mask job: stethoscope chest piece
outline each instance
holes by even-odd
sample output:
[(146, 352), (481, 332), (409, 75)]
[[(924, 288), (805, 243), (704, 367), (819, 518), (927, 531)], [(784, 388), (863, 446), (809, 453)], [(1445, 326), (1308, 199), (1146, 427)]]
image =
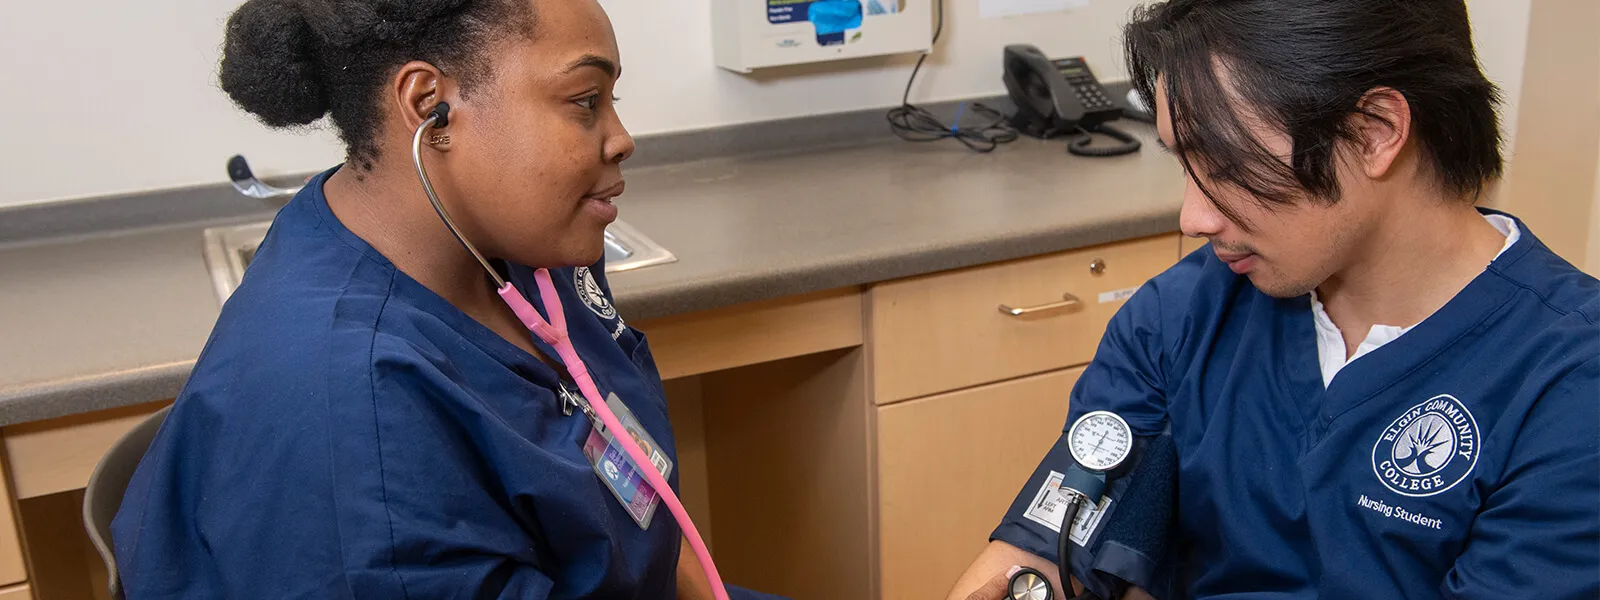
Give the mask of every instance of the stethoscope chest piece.
[(1053, 600), (1053, 591), (1047, 578), (1041, 573), (1035, 569), (1023, 567), (1009, 579), (1007, 590), (1009, 600)]

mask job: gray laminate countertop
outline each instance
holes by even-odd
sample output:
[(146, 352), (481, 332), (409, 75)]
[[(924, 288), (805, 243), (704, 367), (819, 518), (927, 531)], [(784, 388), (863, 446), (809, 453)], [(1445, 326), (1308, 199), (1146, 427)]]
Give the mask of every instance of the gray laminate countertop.
[[(1118, 125), (1147, 142), (1142, 153), (1112, 159), (1069, 156), (1062, 141), (1019, 140), (988, 154), (971, 152), (953, 141), (912, 144), (887, 135), (836, 146), (624, 168), (629, 192), (618, 200), (623, 219), (677, 255), (678, 262), (610, 275), (618, 309), (632, 321), (834, 288), (857, 285), (1175, 231), (1184, 180), (1175, 161), (1155, 148), (1152, 126), (1125, 121)], [(202, 231), (218, 220), (165, 224), (0, 245), (0, 426), (170, 398), (179, 391), (208, 336), (219, 307), (202, 254)], [(232, 217), (229, 223), (270, 218), (264, 213)]]

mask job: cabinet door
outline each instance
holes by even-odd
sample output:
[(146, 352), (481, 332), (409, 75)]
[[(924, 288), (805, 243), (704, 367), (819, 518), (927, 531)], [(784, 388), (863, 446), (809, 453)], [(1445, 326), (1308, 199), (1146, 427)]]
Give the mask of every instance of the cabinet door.
[(1070, 391), (1083, 371), (1078, 367), (878, 408), (879, 513), (882, 599), (943, 599), (964, 570), (987, 544), (987, 538), (1042, 457), (1060, 436), (1066, 422)]
[[(0, 508), (0, 586), (23, 582), (27, 579), (27, 574), (11, 497), (5, 478), (8, 477), (4, 464), (0, 464), (0, 493)], [(3, 591), (0, 591), (0, 598), (4, 598)]]

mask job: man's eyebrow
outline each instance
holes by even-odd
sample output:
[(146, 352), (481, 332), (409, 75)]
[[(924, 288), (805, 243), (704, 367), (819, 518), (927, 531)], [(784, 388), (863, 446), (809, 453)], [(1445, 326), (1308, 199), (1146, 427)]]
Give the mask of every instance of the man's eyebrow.
[(607, 58), (591, 54), (586, 54), (569, 64), (564, 72), (570, 73), (584, 67), (591, 67), (599, 69), (605, 73), (610, 77), (615, 78), (619, 76), (621, 70), (619, 65)]
[(1168, 154), (1175, 154), (1174, 150), (1169, 146), (1158, 136), (1155, 141), (1155, 144), (1164, 152)]

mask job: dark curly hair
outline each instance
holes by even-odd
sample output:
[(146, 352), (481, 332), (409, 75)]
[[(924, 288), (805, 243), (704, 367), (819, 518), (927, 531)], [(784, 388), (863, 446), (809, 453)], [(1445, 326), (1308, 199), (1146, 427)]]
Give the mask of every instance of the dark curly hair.
[(381, 118), (379, 92), (397, 68), (411, 60), (425, 60), (459, 80), (466, 95), (488, 75), (489, 62), (483, 51), (492, 42), (533, 34), (535, 17), (529, 0), (248, 0), (228, 18), (219, 78), (222, 89), (243, 109), (257, 116), (266, 125), (278, 128), (309, 124), (329, 114), (347, 148), (347, 161), (369, 171), (378, 154), (375, 137)]
[[(1190, 168), (1204, 169), (1213, 179), (1242, 188), (1266, 204), (1285, 204), (1307, 195), (1322, 203), (1337, 202), (1340, 192), (1336, 175), (1336, 142), (1356, 138), (1348, 117), (1361, 113), (1360, 103), (1368, 91), (1381, 86), (1397, 90), (1409, 102), (1412, 131), (1441, 189), (1472, 200), (1503, 170), (1496, 110), (1500, 92), (1482, 73), (1474, 50), (1467, 8), (1463, 0), (1171, 0), (1138, 8), (1125, 33), (1127, 64), (1134, 86), (1149, 106), (1153, 106), (1157, 75), (1164, 75), (1177, 143), (1173, 149)], [(1259, 142), (1229, 104), (1236, 96), (1292, 139), (1294, 149), (1287, 165)], [(1224, 64), (1235, 85), (1224, 85), (1214, 59)]]

